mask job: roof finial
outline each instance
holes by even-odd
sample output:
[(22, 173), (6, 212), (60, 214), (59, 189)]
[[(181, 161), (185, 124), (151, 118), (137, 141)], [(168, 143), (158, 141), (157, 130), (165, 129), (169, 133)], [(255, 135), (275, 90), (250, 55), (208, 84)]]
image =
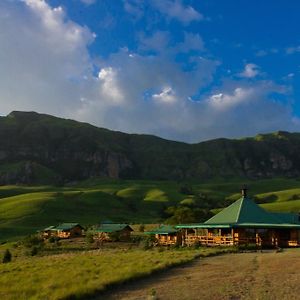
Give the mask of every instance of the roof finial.
[(242, 197), (245, 198), (247, 197), (247, 191), (248, 189), (246, 185), (243, 185), (241, 189)]

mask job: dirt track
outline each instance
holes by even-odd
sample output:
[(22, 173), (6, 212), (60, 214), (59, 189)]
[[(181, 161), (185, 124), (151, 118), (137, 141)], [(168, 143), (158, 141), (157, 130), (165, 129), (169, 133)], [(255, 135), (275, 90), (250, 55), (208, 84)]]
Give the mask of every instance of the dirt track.
[(155, 275), (126, 285), (99, 297), (96, 299), (115, 300), (140, 300), (149, 299), (151, 289), (155, 289), (159, 300), (200, 300), (208, 299), (212, 300), (225, 299), (235, 300), (242, 299), (258, 299), (265, 300), (269, 299), (288, 300), (300, 299), (300, 249), (292, 249), (279, 253), (271, 252), (231, 254), (197, 260), (190, 264), (181, 267), (177, 267), (167, 271), (159, 275)]

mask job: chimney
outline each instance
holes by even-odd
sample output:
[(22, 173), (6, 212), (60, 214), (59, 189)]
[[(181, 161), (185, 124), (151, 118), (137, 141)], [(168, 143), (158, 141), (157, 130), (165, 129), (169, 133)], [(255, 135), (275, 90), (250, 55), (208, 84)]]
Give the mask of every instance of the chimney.
[(248, 190), (245, 184), (244, 187), (243, 185), (241, 189), (242, 197), (245, 198), (247, 197), (247, 190)]

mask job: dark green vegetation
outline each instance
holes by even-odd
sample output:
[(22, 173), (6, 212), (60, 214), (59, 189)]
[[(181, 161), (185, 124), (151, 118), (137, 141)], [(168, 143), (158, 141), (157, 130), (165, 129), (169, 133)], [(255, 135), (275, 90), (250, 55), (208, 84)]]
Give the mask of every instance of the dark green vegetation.
[[(159, 223), (173, 217), (165, 211), (173, 210), (171, 208), (187, 210), (191, 208), (194, 212), (196, 207), (201, 212), (206, 212), (213, 209), (225, 207), (240, 197), (239, 188), (245, 182), (250, 188), (250, 195), (265, 208), (274, 211), (296, 212), (300, 211), (300, 181), (295, 179), (249, 180), (237, 180), (227, 181), (223, 180), (199, 183), (179, 183), (172, 181), (146, 181), (93, 179), (79, 184), (67, 187), (39, 186), (24, 187), (26, 186), (0, 186), (0, 240), (12, 239), (29, 234), (51, 225), (56, 225), (63, 222), (78, 222), (85, 226), (96, 224), (101, 221), (110, 220), (118, 222), (141, 223)], [(196, 221), (200, 222), (205, 220), (208, 216), (196, 214)]]
[(88, 124), (35, 113), (14, 112), (5, 117), (0, 117), (0, 184), (14, 184), (18, 183), (33, 184), (63, 184), (94, 177), (101, 177), (131, 179), (170, 180), (181, 180), (223, 178), (270, 178), (276, 176), (297, 177), (300, 173), (300, 133), (294, 133), (280, 132), (237, 140), (220, 139), (194, 144), (187, 144), (165, 140), (154, 136), (146, 135), (126, 134), (95, 127)]

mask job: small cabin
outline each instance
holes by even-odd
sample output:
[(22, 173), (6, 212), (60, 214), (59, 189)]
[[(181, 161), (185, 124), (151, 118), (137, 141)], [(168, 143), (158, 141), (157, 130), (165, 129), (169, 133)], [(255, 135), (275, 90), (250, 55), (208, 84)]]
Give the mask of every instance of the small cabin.
[(57, 236), (60, 238), (68, 238), (79, 237), (83, 235), (83, 228), (80, 224), (76, 223), (63, 223), (54, 228), (57, 230)]
[(130, 241), (131, 233), (133, 230), (128, 224), (118, 223), (101, 223), (99, 227), (98, 228), (94, 230), (94, 235), (95, 239), (102, 242), (105, 241)]
[(56, 226), (50, 226), (41, 231), (41, 234), (43, 238), (49, 238), (53, 236), (61, 238), (68, 238), (79, 237), (83, 235), (83, 228), (80, 224), (76, 223), (63, 223)]
[(53, 236), (56, 236), (57, 230), (56, 232), (55, 226), (50, 226), (38, 232), (41, 234), (41, 237), (47, 239)]
[(167, 225), (160, 225), (160, 226), (151, 231), (145, 232), (145, 234), (151, 235), (155, 235), (156, 243), (159, 245), (173, 245), (180, 244), (181, 242), (181, 235), (180, 231), (173, 226)]

